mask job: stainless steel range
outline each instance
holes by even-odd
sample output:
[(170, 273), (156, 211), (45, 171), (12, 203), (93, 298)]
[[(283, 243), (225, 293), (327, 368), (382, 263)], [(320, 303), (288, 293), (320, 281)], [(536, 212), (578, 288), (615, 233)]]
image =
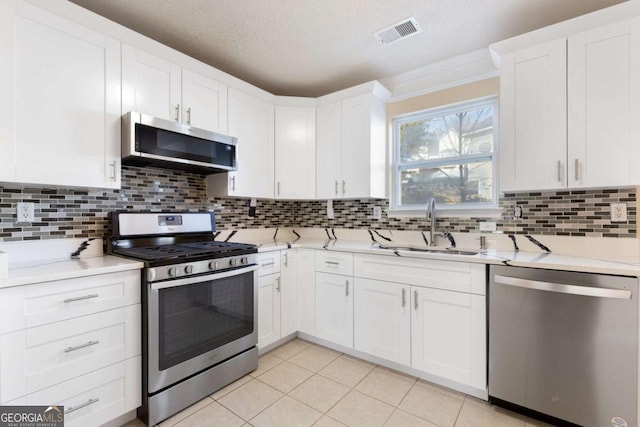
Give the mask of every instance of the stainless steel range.
[(142, 272), (143, 318), (143, 404), (137, 414), (149, 425), (154, 425), (247, 373), (257, 368), (257, 249), (255, 245), (214, 241), (215, 217), (213, 213), (126, 213), (112, 212), (110, 216), (112, 231), (108, 244), (108, 253), (144, 261), (145, 267)]

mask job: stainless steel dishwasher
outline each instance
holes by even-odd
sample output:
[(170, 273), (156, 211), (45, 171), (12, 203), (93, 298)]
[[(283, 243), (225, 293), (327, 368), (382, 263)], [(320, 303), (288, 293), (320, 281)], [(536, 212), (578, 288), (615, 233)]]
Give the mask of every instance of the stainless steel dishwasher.
[(638, 427), (637, 407), (638, 393), (638, 278), (501, 266), (491, 266), (489, 296), (489, 396), (492, 403), (545, 419), (557, 425), (566, 422), (588, 427)]

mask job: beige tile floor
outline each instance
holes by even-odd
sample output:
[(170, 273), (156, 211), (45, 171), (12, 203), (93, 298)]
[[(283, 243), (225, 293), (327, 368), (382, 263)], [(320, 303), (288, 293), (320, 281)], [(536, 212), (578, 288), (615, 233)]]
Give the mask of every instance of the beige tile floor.
[[(257, 370), (222, 389), (161, 423), (160, 427), (189, 427), (212, 426), (218, 427), (249, 426), (259, 427), (316, 426), (326, 427), (339, 426), (380, 426), (469, 427), (540, 427), (548, 425), (490, 405), (485, 402), (391, 370), (301, 340), (295, 339), (262, 356)], [(125, 427), (140, 427), (144, 425), (138, 420), (127, 423)]]

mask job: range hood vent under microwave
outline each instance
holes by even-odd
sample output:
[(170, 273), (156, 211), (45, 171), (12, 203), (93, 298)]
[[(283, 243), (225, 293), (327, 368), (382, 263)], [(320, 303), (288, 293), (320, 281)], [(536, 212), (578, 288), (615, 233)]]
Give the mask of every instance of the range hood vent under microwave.
[(174, 169), (203, 174), (211, 174), (237, 170), (236, 138), (229, 136), (181, 124), (177, 122), (153, 117), (138, 112), (129, 112), (122, 116), (122, 164), (136, 166), (152, 166), (170, 169)]

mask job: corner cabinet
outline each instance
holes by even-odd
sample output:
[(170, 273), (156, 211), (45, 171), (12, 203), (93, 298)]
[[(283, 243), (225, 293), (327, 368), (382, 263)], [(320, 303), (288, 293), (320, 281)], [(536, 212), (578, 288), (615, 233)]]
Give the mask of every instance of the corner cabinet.
[(227, 134), (227, 86), (212, 78), (184, 68), (179, 65), (127, 44), (122, 44), (122, 114), (134, 111), (160, 118), (179, 122), (190, 126)]
[(116, 40), (21, 0), (2, 1), (0, 8), (0, 78), (4, 100), (0, 112), (0, 181), (50, 185), (108, 188), (120, 188), (120, 43)]
[(320, 98), (316, 116), (317, 124), (317, 147), (316, 196), (320, 199), (335, 199), (369, 197), (386, 198), (386, 102), (391, 95), (380, 83), (375, 82), (358, 87), (358, 90), (367, 89), (366, 93), (326, 104), (327, 99), (334, 99), (336, 94)]
[[(640, 18), (633, 18), (544, 43), (505, 53), (500, 58), (501, 91), (500, 122), (500, 179), (501, 191), (537, 190), (567, 188), (621, 186), (640, 184), (640, 172), (635, 165), (640, 157), (640, 130), (636, 125), (640, 116)], [(499, 42), (491, 48), (499, 52), (502, 46)]]
[(315, 199), (316, 155), (316, 107), (291, 107), (275, 106), (275, 199)]
[(207, 193), (209, 197), (230, 197), (274, 198), (274, 105), (229, 87), (228, 94), (228, 133), (238, 138), (237, 148), (238, 164), (238, 170), (233, 172), (214, 174), (207, 177)]

